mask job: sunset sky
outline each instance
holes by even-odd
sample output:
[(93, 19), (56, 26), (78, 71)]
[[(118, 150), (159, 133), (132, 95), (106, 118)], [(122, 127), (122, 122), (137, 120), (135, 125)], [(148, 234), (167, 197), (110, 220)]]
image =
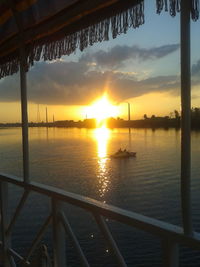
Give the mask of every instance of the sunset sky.
[[(180, 110), (180, 46), (179, 15), (175, 18), (171, 18), (167, 12), (157, 16), (154, 1), (145, 1), (145, 24), (138, 29), (129, 29), (128, 33), (120, 36), (114, 40), (110, 39), (110, 41), (96, 44), (88, 48), (83, 52), (77, 51), (74, 55), (63, 57), (61, 60), (52, 62), (40, 62), (34, 65), (28, 74), (29, 121), (38, 121), (38, 110), (40, 119), (45, 121), (45, 108), (48, 107), (49, 122), (55, 115), (55, 120), (65, 120), (70, 119), (77, 120), (86, 118), (85, 107), (91, 104), (99, 98), (106, 92), (110, 100), (113, 104), (118, 105), (119, 111), (119, 116), (125, 119), (127, 118), (127, 102), (131, 103), (131, 119), (141, 119), (145, 113), (150, 116), (153, 114), (158, 115), (167, 115), (175, 109)], [(1, 101), (0, 110), (0, 122), (15, 122), (20, 121), (20, 105), (19, 74), (0, 80), (0, 97)], [(191, 42), (192, 53), (191, 57), (192, 79), (192, 106), (200, 107), (200, 57), (199, 48), (200, 42), (199, 31), (200, 21), (191, 24)]]

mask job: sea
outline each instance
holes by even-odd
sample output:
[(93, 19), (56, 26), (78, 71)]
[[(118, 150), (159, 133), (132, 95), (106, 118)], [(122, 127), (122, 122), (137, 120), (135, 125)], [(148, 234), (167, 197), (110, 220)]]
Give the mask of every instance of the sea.
[[(97, 129), (59, 128), (34, 127), (29, 129), (30, 176), (31, 180), (56, 187), (134, 212), (150, 217), (177, 225), (182, 225), (180, 193), (180, 154), (181, 132), (177, 129), (108, 129), (104, 127)], [(162, 266), (162, 240), (150, 234), (111, 220), (105, 220), (128, 266)], [(99, 267), (110, 266), (118, 266), (116, 261), (101, 233), (92, 214), (67, 203), (64, 207), (66, 216), (91, 266)], [(43, 223), (51, 212), (51, 199), (36, 193), (30, 193), (23, 209), (14, 227), (12, 237), (12, 246), (16, 251), (24, 256), (27, 254), (32, 242)], [(0, 172), (15, 176), (22, 177), (22, 147), (21, 128), (0, 128)], [(200, 231), (200, 166), (199, 162), (200, 148), (200, 131), (192, 131), (191, 137), (192, 151), (192, 180), (191, 184), (193, 224), (195, 231)], [(180, 246), (179, 252), (180, 266), (200, 266), (200, 252)], [(69, 236), (66, 233), (66, 261), (69, 266), (81, 266)], [(9, 210), (11, 217), (23, 192), (21, 188), (11, 185), (9, 189)], [(110, 158), (119, 148), (137, 152), (136, 157), (121, 159)], [(40, 243), (47, 245), (50, 256), (52, 253), (52, 228), (50, 225)]]

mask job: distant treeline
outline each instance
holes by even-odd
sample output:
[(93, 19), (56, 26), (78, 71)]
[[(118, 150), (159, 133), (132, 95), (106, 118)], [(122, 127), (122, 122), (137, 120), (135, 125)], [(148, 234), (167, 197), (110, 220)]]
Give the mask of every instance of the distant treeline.
[[(149, 117), (147, 114), (144, 114), (143, 119), (139, 120), (136, 120), (126, 121), (122, 119), (118, 118), (117, 119), (111, 118), (108, 120), (107, 125), (108, 127), (113, 128), (114, 128), (116, 124), (118, 128), (122, 127), (147, 128), (180, 128), (181, 126), (181, 117), (180, 113), (176, 110), (175, 110), (169, 114), (169, 116), (160, 117), (160, 116), (153, 115)], [(191, 128), (194, 129), (200, 129), (200, 108), (192, 108), (191, 111)]]
[[(169, 116), (160, 117), (160, 116), (153, 115), (149, 117), (146, 113), (141, 120), (125, 120), (121, 118), (111, 118), (107, 119), (106, 124), (108, 128), (180, 128), (181, 124), (181, 117), (180, 113), (175, 109)], [(51, 122), (47, 123), (43, 122), (38, 123), (30, 122), (28, 127), (66, 127), (89, 128), (94, 128), (102, 126), (97, 124), (96, 119), (87, 119), (80, 121), (67, 120)], [(192, 129), (200, 129), (200, 108), (191, 108), (191, 125)], [(0, 123), (0, 127), (21, 127), (21, 123)], [(106, 122), (101, 122), (103, 124)]]

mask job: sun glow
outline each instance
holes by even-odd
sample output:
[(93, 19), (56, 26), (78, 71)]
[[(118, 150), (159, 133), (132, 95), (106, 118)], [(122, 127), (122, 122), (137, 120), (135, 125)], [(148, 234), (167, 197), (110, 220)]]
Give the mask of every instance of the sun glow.
[(98, 124), (105, 122), (106, 119), (110, 117), (115, 117), (118, 115), (119, 111), (117, 106), (112, 105), (108, 98), (106, 94), (104, 94), (102, 98), (101, 98), (95, 102), (90, 106), (86, 108), (86, 114), (87, 118), (94, 118), (96, 119)]

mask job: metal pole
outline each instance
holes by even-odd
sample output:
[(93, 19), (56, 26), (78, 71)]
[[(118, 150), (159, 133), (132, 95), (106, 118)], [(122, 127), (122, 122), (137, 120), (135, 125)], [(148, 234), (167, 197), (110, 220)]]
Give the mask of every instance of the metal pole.
[(40, 114), (39, 103), (37, 106), (37, 123), (40, 123)]
[(131, 118), (130, 115), (130, 103), (126, 103), (128, 104), (128, 117), (129, 123)]
[(24, 182), (28, 183), (29, 181), (29, 153), (28, 134), (28, 121), (27, 102), (27, 92), (26, 73), (26, 60), (25, 49), (24, 45), (21, 45), (20, 50), (20, 75), (21, 95), (21, 106), (22, 126), (22, 133), (23, 153), (23, 174)]
[(48, 111), (46, 106), (46, 122), (48, 125)]
[(190, 186), (191, 170), (191, 118), (191, 82), (190, 59), (190, 0), (181, 0), (181, 19), (180, 23), (181, 31), (181, 105), (182, 111), (181, 118), (182, 118), (181, 123), (181, 192), (182, 214), (182, 219), (183, 223), (184, 233), (188, 235), (192, 235), (192, 223), (191, 200), (191, 190)]

